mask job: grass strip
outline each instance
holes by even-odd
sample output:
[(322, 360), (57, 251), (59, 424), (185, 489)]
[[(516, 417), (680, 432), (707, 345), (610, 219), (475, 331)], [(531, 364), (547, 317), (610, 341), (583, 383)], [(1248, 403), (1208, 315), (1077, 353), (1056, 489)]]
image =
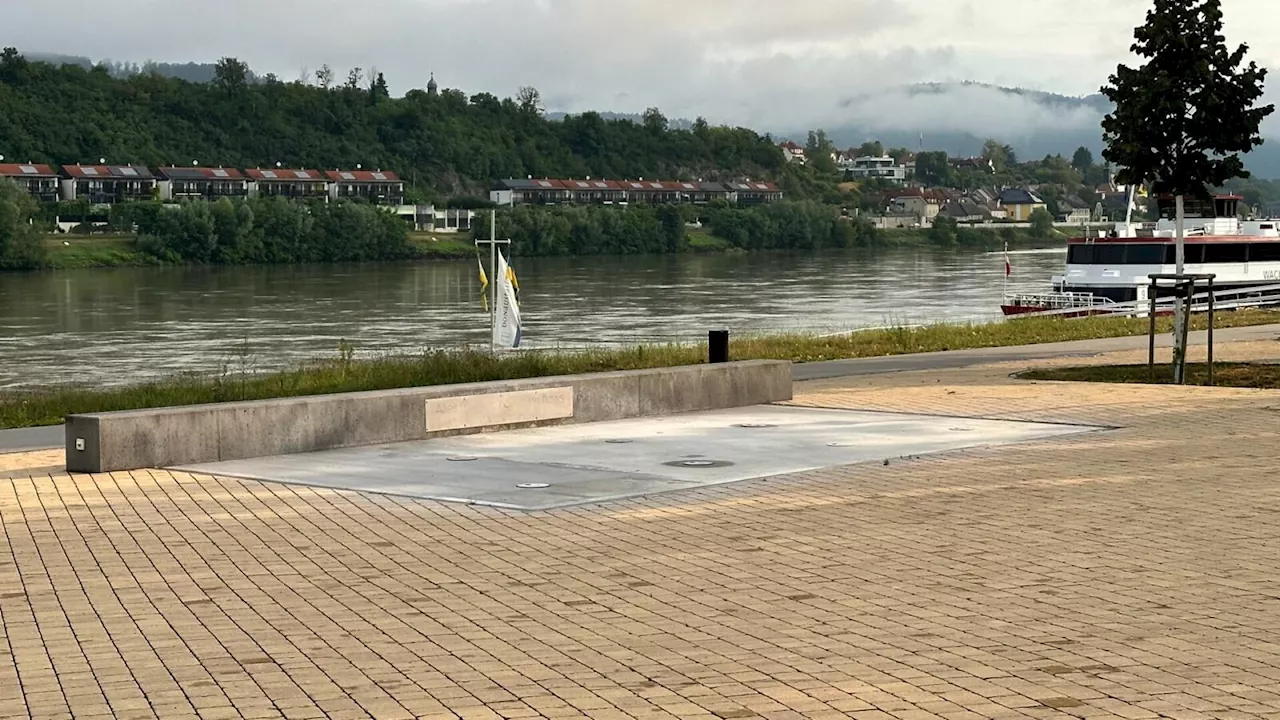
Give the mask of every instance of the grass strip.
[[(1019, 374), (1020, 379), (1031, 380), (1109, 383), (1153, 384), (1172, 384), (1172, 369), (1167, 363), (1157, 363), (1154, 369), (1154, 377), (1146, 364), (1040, 369)], [(1280, 364), (1254, 363), (1214, 363), (1214, 386), (1241, 388), (1273, 389), (1280, 388)], [(1209, 367), (1204, 363), (1187, 363), (1186, 376), (1188, 385), (1207, 385)]]
[[(138, 385), (110, 387), (54, 386), (0, 393), (0, 429), (59, 424), (67, 414), (136, 409), (562, 375), (695, 364), (706, 361), (702, 344), (661, 344), (569, 351), (553, 350), (513, 353), (494, 357), (478, 349), (436, 350), (410, 355), (387, 355), (356, 359), (353, 347), (344, 341), (335, 356), (279, 372), (238, 371), (229, 368), (245, 367), (230, 358), (219, 373), (182, 375)], [(730, 352), (735, 359), (781, 359), (800, 363), (830, 360), (1139, 335), (1147, 333), (1146, 319), (1094, 317), (1081, 319), (1025, 318), (986, 324), (944, 324), (921, 327), (896, 327), (829, 336), (802, 333), (735, 336)], [(1280, 311), (1243, 310), (1218, 314), (1217, 327), (1226, 328), (1280, 322)], [(1204, 328), (1205, 317), (1193, 318), (1193, 328)], [(1163, 318), (1158, 329), (1168, 333), (1171, 320)]]

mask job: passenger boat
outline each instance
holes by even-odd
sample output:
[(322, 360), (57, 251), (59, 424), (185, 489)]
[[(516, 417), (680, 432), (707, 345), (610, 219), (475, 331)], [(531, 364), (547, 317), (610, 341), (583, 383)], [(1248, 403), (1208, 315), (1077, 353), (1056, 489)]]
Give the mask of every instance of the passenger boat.
[[(1053, 292), (1006, 296), (1001, 308), (1005, 315), (1050, 312), (1070, 317), (1128, 311), (1149, 301), (1150, 275), (1176, 272), (1175, 224), (1172, 210), (1173, 198), (1160, 198), (1161, 219), (1153, 223), (1118, 222), (1113, 230), (1069, 239), (1065, 273), (1052, 278)], [(1280, 294), (1273, 286), (1280, 285), (1280, 220), (1240, 220), (1237, 214), (1241, 196), (1221, 194), (1202, 204), (1188, 198), (1185, 203), (1184, 222), (1185, 274), (1214, 274), (1215, 291), (1240, 295), (1253, 288), (1265, 289), (1280, 305)], [(1160, 288), (1160, 296), (1167, 295), (1169, 288)], [(1267, 304), (1262, 299), (1251, 304)]]

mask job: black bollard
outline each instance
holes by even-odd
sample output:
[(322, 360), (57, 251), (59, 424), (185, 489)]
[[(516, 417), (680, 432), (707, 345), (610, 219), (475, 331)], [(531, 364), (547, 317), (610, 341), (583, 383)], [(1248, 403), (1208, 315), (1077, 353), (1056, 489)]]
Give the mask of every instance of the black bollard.
[(725, 363), (729, 362), (729, 330), (713, 330), (708, 332), (708, 363)]

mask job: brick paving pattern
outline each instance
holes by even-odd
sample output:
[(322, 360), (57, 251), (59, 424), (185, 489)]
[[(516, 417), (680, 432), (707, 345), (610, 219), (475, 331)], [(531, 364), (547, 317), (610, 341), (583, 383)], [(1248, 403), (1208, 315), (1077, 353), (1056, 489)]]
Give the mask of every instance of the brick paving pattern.
[[(938, 373), (911, 373), (812, 383), (798, 388), (797, 404), (1105, 424), (1119, 428), (1108, 433), (840, 468), (584, 508), (524, 513), (160, 471), (68, 476), (56, 469), (56, 452), (0, 457), (0, 718), (899, 718), (1280, 718), (1280, 392), (1030, 383), (1009, 380), (1010, 367), (991, 366)], [(1228, 347), (1236, 357), (1271, 357), (1277, 346), (1269, 343)]]

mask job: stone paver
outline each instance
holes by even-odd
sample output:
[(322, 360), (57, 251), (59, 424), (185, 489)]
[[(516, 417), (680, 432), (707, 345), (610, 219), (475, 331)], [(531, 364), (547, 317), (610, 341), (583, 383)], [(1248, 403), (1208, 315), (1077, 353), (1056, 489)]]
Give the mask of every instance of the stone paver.
[[(903, 373), (799, 386), (797, 404), (1110, 424), (1111, 433), (842, 468), (564, 511), (521, 513), (160, 471), (72, 477), (49, 469), (48, 456), (0, 456), (0, 718), (413, 718), (1280, 718), (1280, 451), (1280, 392), (1027, 383), (1009, 380), (1010, 365), (938, 373)], [(1279, 355), (1275, 342), (1225, 347), (1228, 358)]]

